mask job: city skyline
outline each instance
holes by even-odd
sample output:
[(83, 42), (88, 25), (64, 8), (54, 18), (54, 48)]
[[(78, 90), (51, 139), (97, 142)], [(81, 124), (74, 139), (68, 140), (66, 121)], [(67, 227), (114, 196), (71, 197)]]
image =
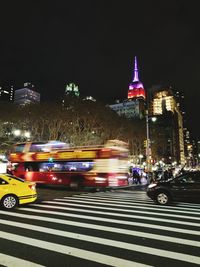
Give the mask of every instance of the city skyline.
[(200, 40), (199, 36), (198, 9), (194, 0), (190, 6), (186, 1), (170, 1), (163, 3), (156, 1), (128, 1), (122, 4), (111, 1), (98, 1), (94, 3), (90, 1), (68, 3), (67, 1), (56, 4), (45, 1), (38, 4), (31, 1), (22, 1), (10, 5), (5, 3), (1, 4), (2, 15), (0, 19), (1, 23), (1, 32), (0, 57), (1, 61), (0, 74), (0, 84), (10, 83), (21, 89), (24, 82), (29, 81), (33, 83), (43, 99), (47, 97), (50, 101), (64, 94), (65, 85), (74, 81), (79, 87), (81, 94), (92, 96), (110, 104), (116, 99), (123, 99), (127, 98), (128, 87), (132, 79), (132, 73), (134, 65), (134, 57), (137, 55), (140, 78), (145, 90), (156, 84), (168, 84), (184, 94), (186, 101), (185, 105), (188, 127), (194, 137), (199, 138), (198, 111), (198, 104), (200, 97), (199, 83), (200, 83), (198, 72), (200, 55), (199, 48)]

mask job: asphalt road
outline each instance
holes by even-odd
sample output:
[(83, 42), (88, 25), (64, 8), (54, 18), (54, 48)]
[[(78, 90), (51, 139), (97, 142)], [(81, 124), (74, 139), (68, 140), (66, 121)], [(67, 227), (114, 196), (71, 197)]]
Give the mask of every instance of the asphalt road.
[[(91, 189), (87, 189), (79, 191), (75, 191), (71, 190), (68, 188), (64, 187), (46, 186), (37, 186), (37, 191), (38, 197), (37, 202), (39, 202), (47, 200), (51, 200), (57, 198), (61, 198), (67, 196), (71, 196), (75, 194), (78, 195), (80, 194), (93, 192), (95, 191)], [(132, 191), (133, 190), (140, 191), (144, 191), (146, 188), (146, 186), (140, 185), (133, 185), (135, 186), (130, 186), (125, 189), (128, 191)], [(119, 189), (115, 189), (111, 191), (116, 191)], [(108, 191), (109, 193), (109, 190)]]
[(62, 187), (58, 188), (52, 187), (37, 187), (37, 190), (38, 198), (36, 202), (39, 202), (47, 200), (51, 200), (57, 198), (61, 198), (67, 196), (71, 196), (75, 194), (81, 194), (87, 191), (77, 191), (69, 190), (68, 188)]

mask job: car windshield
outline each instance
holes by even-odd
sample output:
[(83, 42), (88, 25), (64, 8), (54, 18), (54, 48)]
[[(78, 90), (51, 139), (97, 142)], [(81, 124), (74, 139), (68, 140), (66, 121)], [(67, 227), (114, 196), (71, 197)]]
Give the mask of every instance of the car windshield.
[(6, 176), (21, 182), (23, 182), (25, 181), (21, 178), (8, 174)]

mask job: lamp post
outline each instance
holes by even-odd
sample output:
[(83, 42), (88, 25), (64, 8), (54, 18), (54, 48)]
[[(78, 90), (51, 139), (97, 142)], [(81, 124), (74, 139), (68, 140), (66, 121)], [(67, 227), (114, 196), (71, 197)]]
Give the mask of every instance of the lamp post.
[(147, 174), (151, 169), (151, 161), (150, 163), (151, 157), (151, 144), (150, 135), (149, 120), (151, 119), (152, 122), (154, 122), (158, 119), (155, 117), (153, 117), (149, 118), (148, 111), (147, 109), (146, 111), (146, 140), (147, 138), (146, 143), (146, 162)]

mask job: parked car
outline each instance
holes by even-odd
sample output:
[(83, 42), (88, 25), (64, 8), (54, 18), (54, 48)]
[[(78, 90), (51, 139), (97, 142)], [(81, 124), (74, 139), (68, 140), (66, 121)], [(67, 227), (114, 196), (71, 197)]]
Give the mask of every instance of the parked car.
[(176, 199), (177, 200), (181, 200), (186, 201), (195, 200), (200, 203), (200, 171), (195, 171), (193, 172), (188, 172), (174, 178), (171, 178), (166, 181), (165, 180), (161, 180), (151, 183), (147, 188), (147, 195), (158, 204), (164, 205), (169, 203)]
[(24, 181), (23, 179), (13, 176), (9, 174), (0, 174), (0, 204), (2, 208), (7, 209), (12, 209), (21, 204), (24, 204), (33, 202), (37, 199), (36, 184), (33, 182)]

